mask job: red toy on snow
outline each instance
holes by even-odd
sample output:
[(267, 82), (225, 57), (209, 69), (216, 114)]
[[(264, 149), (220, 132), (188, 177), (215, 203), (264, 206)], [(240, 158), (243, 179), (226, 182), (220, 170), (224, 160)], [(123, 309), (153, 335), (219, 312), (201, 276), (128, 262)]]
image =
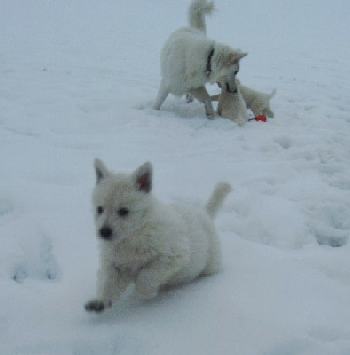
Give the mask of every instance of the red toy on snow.
[(266, 115), (257, 115), (255, 118), (256, 121), (261, 122), (267, 122), (267, 118)]

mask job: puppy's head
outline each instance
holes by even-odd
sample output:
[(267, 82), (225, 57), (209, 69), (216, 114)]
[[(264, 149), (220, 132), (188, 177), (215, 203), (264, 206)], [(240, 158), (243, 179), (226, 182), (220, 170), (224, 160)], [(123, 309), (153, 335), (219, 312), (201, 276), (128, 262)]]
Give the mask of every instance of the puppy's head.
[(96, 233), (98, 238), (108, 242), (118, 242), (124, 239), (131, 237), (140, 231), (145, 224), (146, 219), (151, 206), (152, 174), (152, 167), (151, 163), (147, 162), (130, 174), (116, 174), (108, 170), (101, 160), (95, 159), (96, 181), (96, 185), (93, 195), (93, 203), (95, 210)]

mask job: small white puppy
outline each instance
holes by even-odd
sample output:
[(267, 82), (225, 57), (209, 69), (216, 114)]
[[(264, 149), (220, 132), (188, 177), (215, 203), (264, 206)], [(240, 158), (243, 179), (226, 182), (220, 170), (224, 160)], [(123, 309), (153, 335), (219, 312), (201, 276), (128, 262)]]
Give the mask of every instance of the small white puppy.
[(152, 167), (150, 163), (146, 163), (130, 174), (117, 174), (110, 172), (100, 160), (95, 160), (97, 182), (93, 195), (93, 201), (96, 212), (96, 229), (97, 237), (100, 242), (100, 263), (97, 275), (97, 297), (86, 304), (84, 308), (88, 311), (100, 312), (117, 300), (130, 283), (135, 283), (137, 293), (143, 298), (148, 299), (155, 297), (163, 286), (174, 285), (191, 281), (201, 275), (209, 275), (217, 272), (221, 266), (221, 254), (219, 241), (215, 232), (213, 220), (226, 195), (231, 191), (230, 185), (226, 183), (221, 183), (217, 185), (205, 208), (193, 208), (179, 204), (165, 205), (158, 201), (152, 194)]
[(255, 116), (262, 115), (272, 118), (274, 117), (274, 113), (270, 106), (270, 100), (274, 97), (276, 93), (275, 89), (269, 94), (256, 90), (255, 90), (243, 85), (237, 80), (239, 89), (245, 101), (248, 108), (253, 112)]
[(211, 95), (212, 101), (218, 101), (218, 114), (222, 117), (229, 118), (241, 126), (249, 119), (247, 108), (250, 109), (253, 113), (255, 117), (262, 115), (269, 117), (274, 117), (274, 114), (270, 106), (270, 101), (277, 91), (273, 90), (271, 94), (267, 94), (247, 87), (240, 84), (239, 80), (235, 78), (236, 88), (232, 89), (234, 85), (229, 85), (224, 81), (218, 83), (219, 87), (221, 87), (221, 95)]

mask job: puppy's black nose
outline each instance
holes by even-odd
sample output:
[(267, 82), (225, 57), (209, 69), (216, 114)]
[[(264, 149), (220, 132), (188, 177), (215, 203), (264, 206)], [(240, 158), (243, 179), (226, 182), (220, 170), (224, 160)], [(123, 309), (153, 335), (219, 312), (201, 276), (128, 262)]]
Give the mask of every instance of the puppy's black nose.
[(112, 229), (108, 227), (104, 227), (99, 230), (100, 237), (107, 240), (111, 239), (112, 235)]

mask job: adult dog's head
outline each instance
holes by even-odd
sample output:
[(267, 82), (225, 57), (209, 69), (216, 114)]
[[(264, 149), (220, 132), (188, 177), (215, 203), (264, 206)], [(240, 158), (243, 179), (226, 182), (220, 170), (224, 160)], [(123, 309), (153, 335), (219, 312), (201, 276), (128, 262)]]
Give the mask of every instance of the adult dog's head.
[(96, 233), (98, 238), (108, 242), (117, 243), (122, 240), (135, 235), (143, 228), (148, 213), (152, 204), (151, 192), (152, 188), (152, 165), (148, 162), (144, 164), (130, 174), (117, 174), (109, 171), (101, 160), (95, 159), (96, 181), (96, 185), (93, 195), (93, 202), (95, 210)]
[(232, 91), (232, 92), (236, 90), (236, 84), (235, 80), (240, 68), (240, 60), (248, 54), (238, 49), (234, 49), (228, 46), (216, 43), (214, 49), (215, 49), (212, 61), (212, 71), (210, 77), (210, 83), (218, 82), (222, 83), (225, 82), (228, 88), (228, 91)]

